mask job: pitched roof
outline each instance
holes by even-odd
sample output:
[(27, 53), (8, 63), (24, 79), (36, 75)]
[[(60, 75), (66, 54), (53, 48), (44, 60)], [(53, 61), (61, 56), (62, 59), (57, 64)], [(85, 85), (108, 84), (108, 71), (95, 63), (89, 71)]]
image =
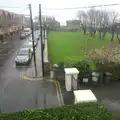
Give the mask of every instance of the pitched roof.
[(3, 14), (1, 15), (12, 17), (17, 17), (23, 15), (21, 14), (17, 14), (13, 12), (10, 12), (6, 10), (2, 9), (0, 9), (0, 15)]

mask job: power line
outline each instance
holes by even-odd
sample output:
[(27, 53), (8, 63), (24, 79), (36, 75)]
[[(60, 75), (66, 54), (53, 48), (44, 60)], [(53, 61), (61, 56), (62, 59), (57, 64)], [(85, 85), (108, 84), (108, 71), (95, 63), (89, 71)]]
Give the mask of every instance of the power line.
[(115, 6), (120, 5), (120, 3), (116, 3), (118, 4), (111, 4), (99, 5), (86, 6), (81, 7), (69, 8), (42, 8), (45, 10), (65, 10), (76, 9), (89, 8), (101, 7), (110, 6)]

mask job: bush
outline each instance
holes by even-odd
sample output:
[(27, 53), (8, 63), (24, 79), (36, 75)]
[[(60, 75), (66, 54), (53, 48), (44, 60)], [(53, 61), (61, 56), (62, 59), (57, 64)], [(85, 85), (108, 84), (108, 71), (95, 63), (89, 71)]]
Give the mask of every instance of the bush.
[(76, 67), (79, 71), (80, 73), (84, 73), (89, 71), (90, 69), (90, 64), (88, 60), (80, 60), (79, 58), (75, 57), (67, 57), (66, 59), (65, 57), (64, 63), (65, 61), (64, 65), (65, 63), (65, 67)]
[(110, 65), (109, 66), (109, 70), (111, 74), (112, 72), (112, 76), (113, 80), (120, 80), (120, 64), (116, 63), (117, 64), (113, 63)]
[(120, 78), (120, 45), (117, 46), (112, 48), (104, 48), (104, 47), (99, 49), (95, 49), (90, 51), (89, 54), (90, 59), (91, 59), (93, 60), (95, 65), (96, 65), (97, 70), (101, 72), (110, 72), (113, 76), (115, 78), (119, 80)]
[(79, 57), (66, 57), (64, 61), (64, 62), (65, 67), (70, 67), (68, 68), (74, 67), (78, 69), (79, 71), (79, 77), (82, 81), (82, 79), (84, 76), (85, 75), (90, 73), (90, 71), (95, 69), (95, 67), (92, 61), (87, 59), (83, 59), (82, 61)]
[(31, 110), (26, 110), (22, 112), (10, 113), (1, 113), (0, 116), (0, 120), (111, 120), (111, 114), (108, 113), (104, 107), (98, 104), (90, 103), (80, 103), (82, 104), (71, 105), (60, 107), (48, 109), (40, 110), (41, 109)]

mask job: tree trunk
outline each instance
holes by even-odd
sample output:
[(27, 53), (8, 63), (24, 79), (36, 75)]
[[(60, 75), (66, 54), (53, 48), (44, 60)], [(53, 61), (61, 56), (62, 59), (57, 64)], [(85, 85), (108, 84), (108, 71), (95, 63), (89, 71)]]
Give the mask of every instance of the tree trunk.
[(90, 35), (92, 38), (92, 32), (90, 30)]
[(102, 39), (101, 35), (101, 31), (99, 31), (100, 35), (100, 39)]
[(106, 33), (107, 32), (103, 32), (103, 40), (104, 40)]
[(111, 41), (113, 41), (114, 36), (114, 32), (112, 32), (112, 36)]
[(120, 43), (119, 33), (117, 31), (116, 35), (118, 40), (119, 45)]
[(94, 38), (96, 34), (96, 29), (94, 32)]
[(84, 35), (86, 35), (86, 29), (82, 30), (84, 31)]
[(114, 35), (114, 27), (112, 27), (112, 34), (111, 41), (113, 41)]

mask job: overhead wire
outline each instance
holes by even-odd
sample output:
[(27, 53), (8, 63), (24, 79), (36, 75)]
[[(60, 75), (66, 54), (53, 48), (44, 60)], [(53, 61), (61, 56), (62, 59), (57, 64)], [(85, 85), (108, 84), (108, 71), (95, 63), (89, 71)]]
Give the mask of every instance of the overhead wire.
[(98, 5), (84, 6), (80, 7), (68, 8), (42, 8), (45, 10), (69, 10), (76, 9), (89, 8), (101, 7), (114, 6), (120, 5), (120, 3), (115, 3), (117, 4), (108, 4), (102, 5)]

